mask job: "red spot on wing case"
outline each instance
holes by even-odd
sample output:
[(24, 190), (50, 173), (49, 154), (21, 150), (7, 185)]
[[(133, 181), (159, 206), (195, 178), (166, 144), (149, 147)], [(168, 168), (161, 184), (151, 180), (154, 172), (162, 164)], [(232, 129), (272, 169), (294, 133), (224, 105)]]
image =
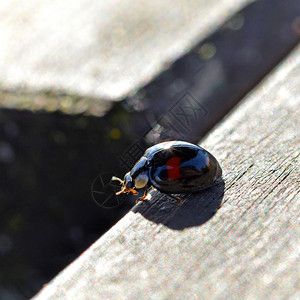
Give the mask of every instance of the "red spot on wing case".
[(180, 163), (182, 159), (181, 157), (172, 157), (167, 161), (166, 165), (168, 177), (169, 180), (173, 180), (177, 179), (181, 177), (180, 168)]

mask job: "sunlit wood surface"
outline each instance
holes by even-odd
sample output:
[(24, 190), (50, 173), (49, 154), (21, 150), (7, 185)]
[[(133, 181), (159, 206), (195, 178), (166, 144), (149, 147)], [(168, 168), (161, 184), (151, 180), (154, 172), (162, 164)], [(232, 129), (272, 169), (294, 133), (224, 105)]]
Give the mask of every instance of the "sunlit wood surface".
[(213, 131), (201, 145), (212, 153), (219, 161), (223, 169), (224, 182), (212, 188), (193, 195), (183, 196), (184, 206), (178, 207), (175, 202), (159, 192), (153, 192), (151, 201), (139, 204), (110, 230), (51, 282), (37, 295), (36, 299), (126, 299), (198, 299), (202, 297), (206, 299), (299, 299), (300, 239), (299, 213), (300, 209), (299, 158), (300, 50), (299, 46), (263, 83), (250, 93), (237, 109)]
[(1, 42), (0, 53), (0, 87), (7, 89), (22, 88), (26, 91), (47, 90), (62, 91), (83, 96), (103, 98), (114, 98), (123, 97), (138, 86), (146, 82), (161, 70), (163, 66), (181, 55), (194, 44), (196, 39), (202, 39), (212, 32), (226, 20), (229, 16), (254, 0), (216, 1), (193, 0), (141, 1), (116, 0), (106, 1), (67, 0), (29, 1), (10, 0), (0, 2), (0, 38)]

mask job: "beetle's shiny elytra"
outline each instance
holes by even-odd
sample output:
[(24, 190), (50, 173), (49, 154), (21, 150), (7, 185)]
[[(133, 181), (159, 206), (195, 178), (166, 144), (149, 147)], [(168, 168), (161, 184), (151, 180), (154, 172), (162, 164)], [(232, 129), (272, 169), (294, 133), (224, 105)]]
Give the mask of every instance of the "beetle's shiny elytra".
[(154, 187), (161, 192), (168, 194), (177, 200), (180, 206), (181, 200), (177, 197), (172, 196), (172, 194), (177, 194), (194, 192), (212, 186), (222, 175), (222, 171), (220, 166), (214, 156), (204, 149), (196, 145), (181, 141), (170, 141), (157, 144), (147, 149), (143, 155), (130, 172), (125, 175), (124, 180), (114, 177), (111, 179), (120, 181), (122, 185), (122, 189), (117, 194), (132, 192), (134, 195), (138, 194), (135, 189), (145, 188), (145, 192), (143, 196), (136, 201), (138, 202), (144, 200), (150, 187)]

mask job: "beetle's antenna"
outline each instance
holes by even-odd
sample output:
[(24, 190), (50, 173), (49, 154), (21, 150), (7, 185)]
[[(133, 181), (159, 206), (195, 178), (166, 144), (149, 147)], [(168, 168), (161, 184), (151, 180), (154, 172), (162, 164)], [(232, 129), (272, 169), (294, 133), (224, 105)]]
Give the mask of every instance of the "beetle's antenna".
[(120, 178), (113, 176), (112, 176), (111, 180), (114, 180), (119, 181), (123, 186), (124, 184), (124, 180), (121, 180)]
[(120, 195), (120, 194), (125, 192), (126, 191), (126, 187), (125, 186), (118, 192), (116, 192), (116, 195)]

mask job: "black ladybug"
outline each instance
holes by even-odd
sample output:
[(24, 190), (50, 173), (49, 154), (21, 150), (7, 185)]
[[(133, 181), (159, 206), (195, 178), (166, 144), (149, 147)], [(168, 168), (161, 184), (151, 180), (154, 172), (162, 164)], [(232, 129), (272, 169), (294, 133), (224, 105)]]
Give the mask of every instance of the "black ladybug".
[(145, 188), (145, 192), (143, 196), (136, 201), (137, 202), (144, 200), (150, 187), (153, 187), (177, 200), (178, 204), (181, 205), (181, 199), (172, 195), (173, 194), (188, 193), (198, 191), (209, 187), (215, 183), (222, 175), (221, 167), (214, 156), (204, 149), (196, 145), (187, 142), (179, 141), (169, 141), (160, 143), (147, 149), (143, 155), (130, 172), (125, 175), (123, 180), (113, 176), (111, 180), (119, 180), (122, 184), (122, 189), (116, 194), (127, 193), (131, 192), (136, 195), (139, 193), (134, 189), (140, 189)]

